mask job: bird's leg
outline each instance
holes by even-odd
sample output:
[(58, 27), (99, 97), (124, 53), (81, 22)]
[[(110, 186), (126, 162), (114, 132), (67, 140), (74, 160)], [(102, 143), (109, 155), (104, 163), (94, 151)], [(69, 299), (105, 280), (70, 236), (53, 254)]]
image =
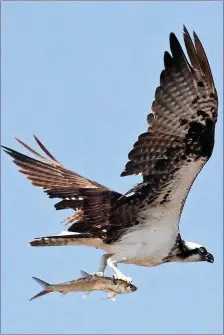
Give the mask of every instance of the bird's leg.
[(98, 271), (92, 275), (100, 276), (104, 276), (104, 272), (107, 265), (107, 262), (108, 258), (112, 256), (112, 254), (106, 254), (102, 255), (102, 256), (100, 260), (100, 265)]
[(107, 259), (107, 264), (115, 273), (114, 278), (122, 280), (127, 282), (130, 283), (132, 282), (132, 278), (131, 277), (127, 277), (118, 270), (117, 265), (118, 260), (113, 259), (113, 256)]

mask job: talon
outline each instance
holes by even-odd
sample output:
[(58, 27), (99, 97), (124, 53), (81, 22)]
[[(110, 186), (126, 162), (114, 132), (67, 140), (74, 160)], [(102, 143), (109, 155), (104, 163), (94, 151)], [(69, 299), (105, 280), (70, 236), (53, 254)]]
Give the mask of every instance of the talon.
[(131, 277), (127, 277), (123, 275), (121, 275), (113, 274), (113, 279), (116, 280), (121, 280), (127, 282), (128, 284), (132, 283), (132, 278)]
[(104, 275), (104, 273), (102, 272), (96, 272), (91, 274), (94, 276), (103, 277)]
[(130, 283), (128, 284), (132, 283), (132, 278), (130, 277), (124, 277), (123, 280), (126, 281), (127, 281), (127, 283)]
[(114, 273), (112, 276), (114, 284), (117, 284), (118, 279), (116, 275)]

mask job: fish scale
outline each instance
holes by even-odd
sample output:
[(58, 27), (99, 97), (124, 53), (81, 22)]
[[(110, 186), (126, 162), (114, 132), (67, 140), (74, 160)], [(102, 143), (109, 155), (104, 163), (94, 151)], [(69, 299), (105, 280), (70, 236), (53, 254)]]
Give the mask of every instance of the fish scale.
[(30, 301), (47, 294), (53, 292), (58, 292), (64, 294), (71, 292), (85, 292), (84, 297), (88, 295), (93, 291), (102, 291), (106, 292), (111, 299), (114, 300), (117, 294), (124, 294), (133, 292), (137, 290), (137, 287), (132, 284), (125, 281), (119, 279), (115, 279), (112, 277), (107, 277), (88, 274), (87, 272), (81, 271), (82, 277), (75, 280), (65, 282), (57, 284), (50, 284), (36, 277), (31, 277), (45, 289), (40, 292), (32, 297)]

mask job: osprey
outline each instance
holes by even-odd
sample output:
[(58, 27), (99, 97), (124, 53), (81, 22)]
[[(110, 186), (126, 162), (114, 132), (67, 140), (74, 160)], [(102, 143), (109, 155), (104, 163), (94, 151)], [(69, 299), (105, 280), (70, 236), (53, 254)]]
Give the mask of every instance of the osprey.
[(128, 156), (129, 160), (120, 176), (137, 175), (142, 175), (142, 182), (133, 187), (130, 191), (123, 195), (104, 186), (69, 170), (56, 160), (40, 141), (34, 136), (37, 143), (46, 155), (47, 159), (17, 138), (17, 141), (41, 160), (36, 160), (9, 148), (3, 146), (5, 152), (9, 154), (22, 173), (36, 186), (43, 188), (50, 198), (60, 198), (59, 202), (55, 204), (56, 211), (71, 208), (76, 212), (66, 218), (67, 231), (55, 236), (51, 236), (36, 238), (30, 242), (30, 246), (50, 246), (83, 245), (98, 248), (106, 251), (101, 260), (97, 275), (103, 275), (107, 265), (112, 268), (117, 278), (130, 282), (131, 278), (124, 276), (117, 268), (118, 263), (135, 264), (141, 266), (154, 266), (169, 262), (190, 262), (205, 261), (213, 263), (213, 255), (198, 243), (184, 241), (180, 235), (179, 224), (183, 207), (188, 194), (195, 179), (212, 154), (214, 143), (215, 124), (217, 120), (218, 98), (211, 71), (204, 49), (196, 33), (194, 33), (194, 42), (184, 26), (184, 40), (189, 60), (186, 57), (179, 42), (174, 34), (170, 33), (170, 45), (171, 53), (165, 51), (164, 56), (164, 68), (160, 76), (160, 86), (156, 88), (155, 96), (150, 113), (147, 118), (148, 124), (148, 130), (139, 136)]

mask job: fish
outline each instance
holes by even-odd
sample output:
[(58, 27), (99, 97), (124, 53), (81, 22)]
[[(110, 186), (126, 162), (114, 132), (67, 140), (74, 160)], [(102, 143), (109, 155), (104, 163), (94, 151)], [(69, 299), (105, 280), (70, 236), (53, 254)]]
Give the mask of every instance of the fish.
[(131, 283), (118, 279), (112, 277), (108, 277), (95, 275), (90, 274), (84, 271), (81, 271), (81, 278), (74, 280), (61, 283), (57, 284), (50, 284), (36, 277), (32, 277), (37, 283), (41, 285), (44, 289), (37, 294), (32, 297), (29, 301), (33, 300), (49, 293), (55, 292), (59, 292), (64, 295), (70, 292), (84, 292), (84, 298), (88, 296), (92, 291), (103, 291), (107, 293), (109, 298), (115, 302), (117, 294), (124, 294), (133, 292), (137, 290), (137, 287)]

